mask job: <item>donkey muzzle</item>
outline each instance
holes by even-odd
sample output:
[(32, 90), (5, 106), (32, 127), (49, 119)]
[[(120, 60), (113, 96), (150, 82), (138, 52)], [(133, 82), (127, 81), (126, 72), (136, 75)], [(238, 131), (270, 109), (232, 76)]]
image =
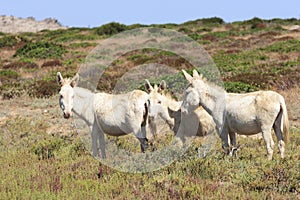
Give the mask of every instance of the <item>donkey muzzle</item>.
[(63, 112), (63, 115), (65, 119), (69, 119), (71, 117), (71, 113), (67, 112)]

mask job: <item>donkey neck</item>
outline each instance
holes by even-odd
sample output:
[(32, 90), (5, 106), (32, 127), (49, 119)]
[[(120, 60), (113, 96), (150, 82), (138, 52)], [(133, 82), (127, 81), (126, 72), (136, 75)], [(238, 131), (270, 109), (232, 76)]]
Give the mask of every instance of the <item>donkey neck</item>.
[(213, 114), (222, 107), (223, 108), (225, 108), (226, 100), (225, 101), (226, 95), (226, 91), (222, 88), (218, 86), (213, 84), (209, 84), (205, 83), (204, 88), (202, 91), (198, 91), (200, 95), (200, 105), (204, 107), (206, 111), (210, 114)]
[(212, 116), (215, 123), (216, 123), (216, 127), (219, 134), (220, 134), (224, 123), (226, 112), (226, 98), (227, 94), (225, 90), (222, 88), (216, 85), (212, 84), (205, 84), (201, 91), (198, 90), (200, 97), (200, 105)]
[(180, 107), (182, 103), (182, 101), (177, 101), (170, 96), (166, 95), (168, 96), (164, 96), (165, 100), (166, 103), (167, 101), (167, 105), (170, 109), (175, 110), (179, 110)]
[(93, 102), (95, 93), (94, 93), (87, 89), (79, 87), (74, 87), (74, 101), (73, 110), (75, 114), (76, 114), (85, 121), (88, 125), (92, 125), (94, 121)]

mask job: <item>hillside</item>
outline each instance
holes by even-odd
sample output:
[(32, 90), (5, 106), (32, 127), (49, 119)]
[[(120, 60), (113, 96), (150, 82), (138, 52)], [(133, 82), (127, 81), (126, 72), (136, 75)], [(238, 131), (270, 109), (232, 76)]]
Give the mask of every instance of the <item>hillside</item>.
[[(2, 16), (0, 20), (0, 92), (1, 98), (0, 125), (2, 132), (0, 136), (0, 161), (1, 165), (0, 176), (0, 199), (25, 198), (38, 198), (51, 199), (55, 198), (88, 199), (151, 199), (155, 198), (168, 199), (217, 199), (221, 198), (248, 199), (296, 199), (300, 197), (300, 176), (299, 172), (300, 152), (300, 27), (300, 21), (294, 18), (288, 19), (275, 19), (267, 20), (256, 18), (238, 22), (228, 23), (217, 17), (191, 21), (181, 24), (156, 24), (150, 25), (134, 24), (128, 26), (114, 22), (95, 28), (69, 28), (61, 26), (54, 18), (38, 22), (33, 19), (24, 19)], [(278, 154), (271, 162), (264, 159), (265, 148), (263, 140), (253, 140), (238, 137), (238, 143), (245, 144), (239, 153), (239, 158), (228, 158), (223, 156), (220, 141), (206, 159), (201, 157), (196, 153), (200, 147), (197, 143), (190, 148), (186, 155), (165, 168), (147, 174), (130, 174), (122, 173), (107, 167), (91, 157), (81, 140), (74, 120), (63, 119), (58, 103), (58, 86), (55, 78), (58, 70), (66, 77), (74, 76), (84, 62), (87, 55), (102, 41), (120, 32), (141, 27), (151, 27), (172, 29), (188, 36), (197, 42), (209, 53), (221, 74), (226, 90), (230, 92), (247, 92), (259, 90), (274, 90), (285, 96), (290, 122), (290, 142), (287, 146), (287, 158), (281, 161)], [(189, 71), (194, 67), (185, 60), (171, 52), (153, 49), (132, 51), (119, 57), (105, 72), (99, 81), (97, 88), (100, 91), (111, 92), (119, 78), (132, 68), (141, 64), (157, 63)], [(123, 148), (132, 145), (130, 137), (110, 139)], [(176, 76), (182, 76), (179, 72)]]

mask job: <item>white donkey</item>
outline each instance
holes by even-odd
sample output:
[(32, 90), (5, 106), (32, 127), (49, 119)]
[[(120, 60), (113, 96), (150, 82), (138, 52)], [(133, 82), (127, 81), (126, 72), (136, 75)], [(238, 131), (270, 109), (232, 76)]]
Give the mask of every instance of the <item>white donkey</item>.
[(166, 84), (165, 80), (161, 81), (160, 85), (158, 87), (155, 83), (154, 87), (150, 84), (148, 80), (144, 80), (146, 81), (145, 86), (145, 88), (149, 95), (148, 104), (149, 108), (148, 111), (148, 115), (149, 119), (151, 122), (156, 119), (158, 115), (159, 116), (168, 124), (171, 129), (174, 129), (174, 121), (169, 115), (168, 108), (169, 108), (173, 110), (178, 110), (180, 107), (182, 102), (179, 102), (168, 96), (164, 94), (166, 88)]
[(215, 130), (215, 124), (211, 116), (200, 106), (190, 115), (186, 116), (181, 114), (181, 108), (182, 101), (177, 101), (165, 92), (166, 86), (166, 82), (162, 80), (159, 86), (155, 85), (153, 88), (147, 79), (146, 81), (145, 87), (149, 95), (149, 119), (155, 118), (159, 115), (167, 123), (176, 135), (178, 137), (182, 140), (184, 140), (184, 138), (188, 133), (186, 132), (191, 132), (190, 124), (191, 118), (195, 118), (198, 123), (198, 127), (197, 132), (191, 133), (188, 135), (193, 136), (204, 136), (213, 133)]
[(72, 111), (84, 120), (90, 127), (92, 131), (92, 152), (93, 156), (98, 156), (98, 139), (100, 144), (102, 158), (106, 158), (105, 149), (104, 133), (113, 136), (120, 136), (132, 133), (137, 137), (141, 145), (141, 151), (144, 153), (148, 145), (146, 135), (146, 126), (148, 111), (147, 105), (148, 95), (147, 93), (140, 90), (134, 90), (125, 94), (120, 94), (94, 93), (87, 89), (75, 86), (79, 78), (78, 74), (72, 79), (64, 79), (59, 71), (57, 74), (57, 81), (61, 87), (60, 92), (59, 103), (65, 118), (70, 118), (72, 114)]
[[(242, 94), (227, 93), (217, 86), (213, 84), (209, 84), (195, 69), (192, 76), (183, 70), (184, 75), (189, 84), (185, 92), (184, 100), (181, 108), (183, 112), (190, 112), (198, 108), (200, 104), (206, 111), (211, 114), (216, 124), (223, 143), (223, 148), (229, 153), (228, 135), (229, 133), (232, 145), (236, 148), (236, 143), (235, 132), (242, 135), (252, 135), (261, 132), (265, 141), (267, 150), (267, 158), (272, 160), (274, 143), (271, 134), (272, 128), (274, 129), (278, 142), (279, 151), (282, 158), (284, 158), (285, 144), (288, 140), (289, 132), (289, 124), (286, 106), (284, 99), (280, 94), (272, 91), (260, 91)], [(225, 105), (223, 110), (217, 109), (221, 104)]]

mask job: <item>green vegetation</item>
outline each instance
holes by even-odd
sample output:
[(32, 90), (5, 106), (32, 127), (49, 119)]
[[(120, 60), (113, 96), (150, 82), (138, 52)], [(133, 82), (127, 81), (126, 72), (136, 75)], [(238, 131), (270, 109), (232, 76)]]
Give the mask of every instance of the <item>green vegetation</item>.
[(263, 50), (271, 52), (285, 53), (296, 52), (300, 52), (300, 40), (292, 39), (291, 40), (283, 41), (276, 42), (262, 49)]
[(225, 82), (224, 85), (226, 91), (229, 92), (236, 93), (240, 93), (245, 92), (243, 93), (249, 92), (253, 92), (258, 90), (258, 88), (256, 86), (241, 82)]
[[(266, 199), (272, 197), (278, 199), (296, 199), (297, 193), (300, 186), (299, 182), (300, 174), (298, 166), (294, 161), (299, 159), (299, 150), (300, 144), (299, 129), (291, 129), (291, 141), (287, 148), (287, 159), (282, 159), (276, 154), (274, 160), (268, 162), (264, 156), (264, 141), (255, 139), (245, 139), (239, 138), (239, 143), (244, 144), (237, 157), (224, 157), (219, 142), (214, 146), (206, 157), (202, 157), (196, 152), (200, 145), (195, 142), (183, 156), (169, 166), (150, 173), (138, 174), (123, 173), (107, 167), (91, 157), (79, 138), (60, 136), (56, 134), (49, 135), (45, 132), (49, 126), (43, 119), (17, 117), (1, 125), (4, 134), (0, 134), (1, 148), (0, 160), (1, 164), (0, 177), (1, 181), (0, 190), (0, 199), (31, 198), (38, 198), (49, 199), (58, 198), (79, 199), (99, 199), (127, 199), (148, 198), (171, 199), (199, 199), (214, 198), (249, 199), (259, 198)], [(132, 142), (118, 141), (122, 145), (132, 145)]]
[(20, 76), (16, 71), (8, 69), (9, 70), (4, 70), (0, 71), (0, 75), (2, 78), (6, 77), (7, 78), (11, 78), (15, 79), (19, 77)]
[(62, 43), (78, 41), (89, 41), (96, 40), (100, 38), (97, 34), (95, 34), (93, 29), (83, 28), (70, 28), (66, 30), (62, 29), (58, 30), (46, 31), (41, 35), (39, 37), (44, 41), (50, 41), (56, 43)]
[(226, 72), (230, 72), (233, 74), (249, 72), (254, 65), (255, 67), (255, 61), (258, 60), (265, 60), (267, 59), (265, 55), (258, 51), (243, 51), (239, 53), (237, 53), (229, 54), (223, 51), (221, 51), (213, 55), (213, 59), (220, 71), (225, 73)]
[[(291, 124), (290, 131), (290, 141), (286, 147), (286, 158), (281, 160), (275, 143), (274, 160), (266, 161), (264, 143), (263, 139), (237, 138), (241, 147), (237, 157), (224, 156), (219, 139), (204, 158), (199, 152), (202, 140), (194, 142), (185, 155), (179, 158), (170, 165), (154, 172), (139, 174), (122, 173), (106, 166), (93, 159), (80, 137), (74, 121), (63, 119), (57, 100), (59, 87), (55, 79), (57, 71), (61, 71), (64, 76), (71, 77), (78, 71), (88, 54), (103, 39), (126, 30), (151, 26), (139, 24), (127, 25), (114, 22), (95, 28), (71, 28), (53, 31), (46, 30), (35, 33), (20, 33), (15, 35), (0, 33), (0, 95), (4, 100), (0, 102), (2, 108), (0, 112), (0, 164), (0, 199), (180, 199), (298, 199), (300, 194), (300, 177), (299, 164), (300, 160), (299, 97), (300, 74), (300, 53), (299, 30), (288, 30), (295, 25), (300, 25), (300, 20), (294, 18), (288, 19), (273, 19), (267, 20), (255, 18), (241, 22), (226, 23), (221, 18), (215, 17), (204, 19), (199, 19), (180, 24), (159, 24), (151, 25), (154, 34), (161, 28), (170, 28), (188, 35), (200, 44), (211, 56), (220, 72), (225, 88), (228, 92), (250, 92), (263, 89), (277, 90), (285, 96)], [(111, 92), (120, 77), (139, 65), (155, 63), (171, 67), (179, 71), (185, 68), (189, 73), (195, 66), (172, 52), (149, 48), (135, 50), (120, 56), (108, 67), (99, 80), (98, 89), (102, 91)], [(160, 77), (153, 77), (150, 81), (158, 84), (162, 78), (168, 83), (168, 87), (182, 94), (181, 89), (186, 87), (186, 83), (181, 73)], [(117, 139), (109, 136), (109, 140), (119, 147), (135, 151), (139, 150), (138, 142), (129, 136)], [(166, 144), (174, 136), (170, 132), (159, 137), (149, 151)], [(200, 70), (208, 80), (217, 81), (219, 77), (217, 73)], [(144, 88), (140, 85), (131, 85), (127, 89)]]
[(35, 58), (39, 59), (54, 58), (61, 58), (66, 52), (65, 48), (62, 45), (56, 44), (49, 42), (36, 42), (34, 43), (28, 43), (22, 47), (18, 49), (14, 55), (16, 57)]
[(54, 95), (58, 93), (59, 89), (58, 85), (55, 79), (53, 77), (52, 80), (44, 79), (46, 80), (39, 80), (35, 81), (28, 86), (28, 92), (29, 96), (36, 97), (40, 98), (45, 97), (47, 98)]
[(210, 26), (216, 26), (221, 25), (225, 23), (224, 20), (218, 17), (214, 17), (210, 18), (206, 18), (195, 20), (189, 21), (182, 24), (182, 25), (187, 26), (197, 25)]
[(100, 26), (102, 27), (97, 28), (96, 31), (98, 35), (111, 35), (119, 33), (123, 31), (127, 30), (127, 29), (126, 25), (115, 22), (112, 22), (107, 24)]
[(13, 35), (5, 35), (5, 36), (0, 38), (0, 48), (5, 47), (9, 47), (11, 48), (17, 45), (18, 43), (26, 41), (27, 40), (22, 37), (17, 36)]

